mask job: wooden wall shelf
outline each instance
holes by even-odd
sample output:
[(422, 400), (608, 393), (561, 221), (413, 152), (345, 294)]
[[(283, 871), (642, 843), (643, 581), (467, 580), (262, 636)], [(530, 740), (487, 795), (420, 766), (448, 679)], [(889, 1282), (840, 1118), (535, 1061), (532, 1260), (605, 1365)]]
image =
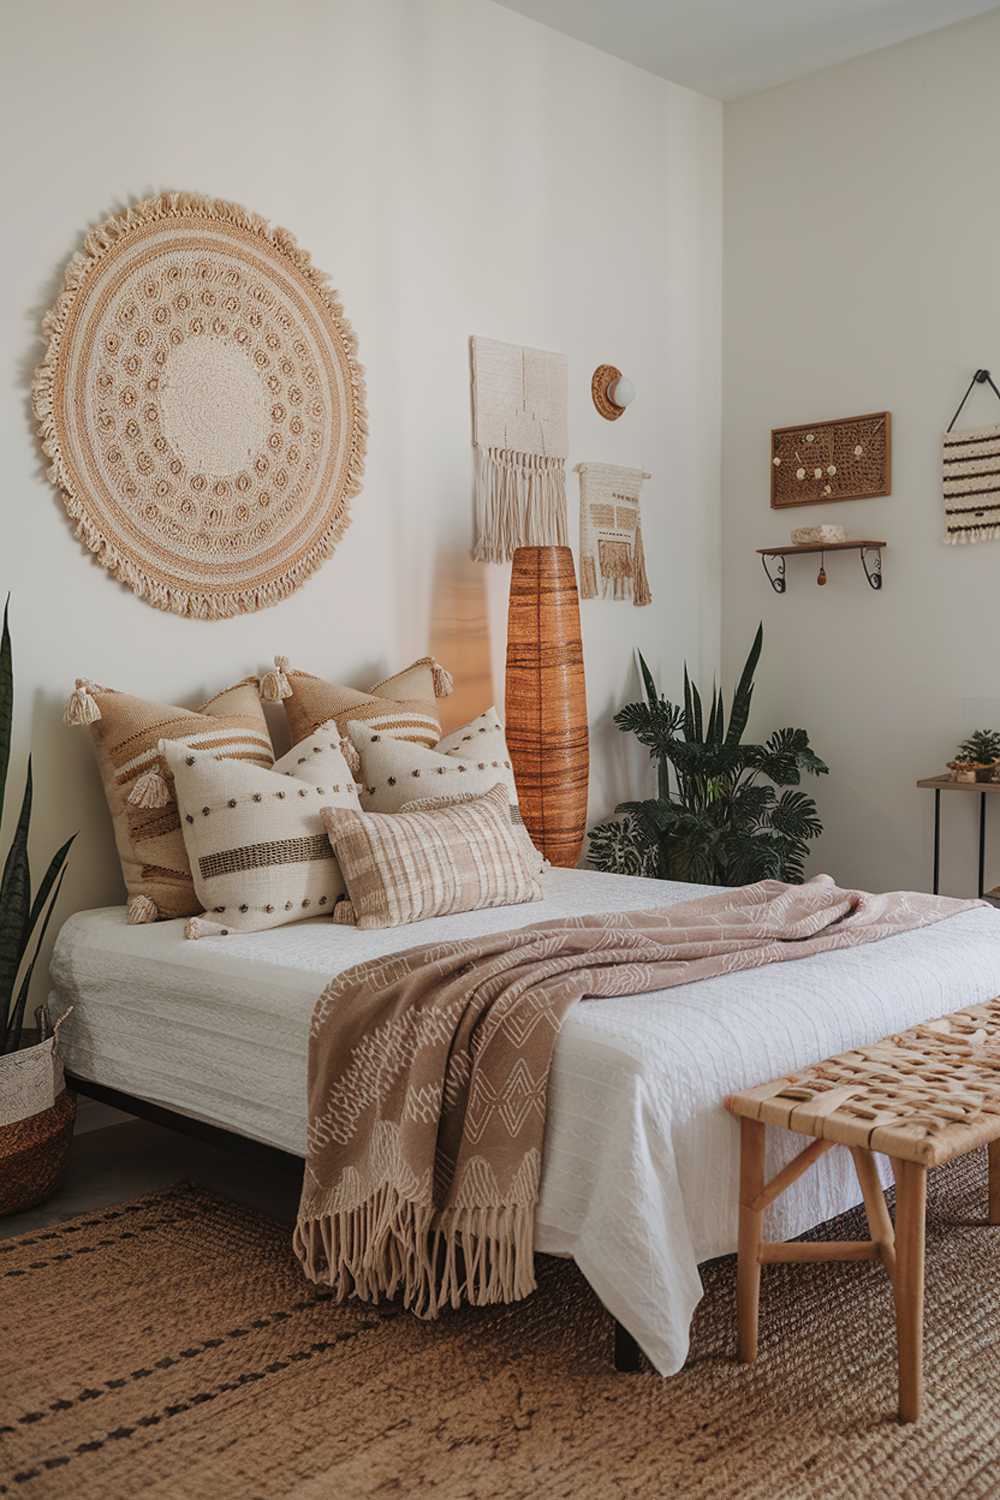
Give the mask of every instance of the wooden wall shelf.
[[(862, 539), (851, 539), (840, 542), (787, 545), (758, 549), (769, 582), (776, 593), (782, 594), (786, 591), (785, 558), (792, 555), (819, 554), (840, 551), (858, 551), (866, 577), (871, 588), (877, 591), (882, 588), (882, 551), (888, 544), (885, 540)], [(777, 565), (773, 573), (768, 566), (768, 558), (777, 558)], [(821, 565), (818, 582), (826, 583), (825, 568)]]

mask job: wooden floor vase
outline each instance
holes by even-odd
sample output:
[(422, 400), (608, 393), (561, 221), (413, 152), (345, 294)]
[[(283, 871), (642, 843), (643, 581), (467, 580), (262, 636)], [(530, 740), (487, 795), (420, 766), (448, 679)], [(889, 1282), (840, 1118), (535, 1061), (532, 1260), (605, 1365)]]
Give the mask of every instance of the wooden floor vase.
[(577, 586), (572, 554), (568, 546), (520, 547), (514, 553), (510, 586), (506, 675), (506, 730), (523, 820), (534, 843), (555, 866), (574, 867), (579, 859), (585, 836), (589, 774), (589, 744), (584, 666)]

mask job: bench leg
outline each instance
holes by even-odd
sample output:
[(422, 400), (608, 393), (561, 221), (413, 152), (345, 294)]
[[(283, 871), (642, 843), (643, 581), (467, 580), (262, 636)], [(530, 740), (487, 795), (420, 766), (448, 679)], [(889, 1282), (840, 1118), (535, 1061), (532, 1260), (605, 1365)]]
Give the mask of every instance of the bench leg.
[(858, 1180), (861, 1187), (872, 1241), (877, 1245), (880, 1258), (891, 1278), (895, 1276), (896, 1263), (894, 1230), (873, 1155), (868, 1149), (853, 1145), (850, 1149)]
[(989, 1174), (989, 1211), (988, 1220), (991, 1225), (1000, 1225), (1000, 1138), (989, 1143), (988, 1150)]
[(762, 1122), (741, 1118), (740, 1196), (737, 1283), (738, 1358), (745, 1363), (753, 1362), (757, 1354), (761, 1265), (760, 1258), (763, 1211), (752, 1206), (764, 1188), (764, 1151), (765, 1127)]
[(926, 1168), (915, 1163), (893, 1159), (897, 1191), (895, 1244), (896, 1254), (896, 1273), (894, 1281), (898, 1351), (899, 1388), (899, 1418), (901, 1422), (916, 1422), (921, 1415), (923, 1380), (923, 1319), (926, 1188)]

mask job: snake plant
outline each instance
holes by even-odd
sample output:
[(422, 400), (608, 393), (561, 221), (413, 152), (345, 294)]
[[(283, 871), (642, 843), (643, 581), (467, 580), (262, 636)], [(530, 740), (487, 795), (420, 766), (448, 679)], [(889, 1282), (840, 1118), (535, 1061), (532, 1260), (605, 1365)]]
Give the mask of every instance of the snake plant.
[[(37, 890), (32, 894), (28, 847), (32, 802), (32, 775), (30, 754), (20, 810), (0, 882), (0, 1053), (15, 1051), (21, 1044), (25, 1013), (34, 969), (65, 874), (66, 861), (75, 834), (55, 853)], [(8, 622), (9, 596), (5, 604), (0, 652), (0, 818), (2, 822), (11, 747), (14, 693), (11, 641)]]
[(776, 730), (763, 745), (742, 742), (749, 718), (755, 672), (763, 645), (763, 627), (759, 627), (733, 697), (727, 727), (722, 691), (714, 689), (706, 717), (698, 689), (684, 670), (684, 705), (674, 704), (660, 694), (645, 660), (638, 654), (646, 700), (628, 705), (614, 716), (619, 730), (636, 736), (658, 768), (658, 796), (618, 805), (618, 819), (597, 826), (590, 834), (589, 863), (604, 871), (731, 886), (774, 877), (794, 884), (803, 880), (809, 842), (823, 832), (815, 801), (797, 788), (803, 774), (824, 775), (829, 769), (812, 750), (807, 732), (793, 727)]

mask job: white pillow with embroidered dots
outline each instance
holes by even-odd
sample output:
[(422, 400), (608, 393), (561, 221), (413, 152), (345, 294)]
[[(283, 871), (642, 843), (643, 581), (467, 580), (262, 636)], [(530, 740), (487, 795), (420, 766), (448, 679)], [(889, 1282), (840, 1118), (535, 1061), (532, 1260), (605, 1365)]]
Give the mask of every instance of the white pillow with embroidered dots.
[(508, 790), (511, 818), (517, 833), (534, 855), (534, 869), (540, 869), (544, 863), (522, 823), (515, 780), (503, 730), (495, 708), (491, 708), (441, 740), (435, 749), (395, 739), (355, 720), (348, 722), (347, 732), (361, 759), (361, 803), (363, 810), (388, 813), (400, 811), (407, 803), (422, 797), (444, 797), (462, 793), (484, 794), (500, 783)]
[(359, 795), (336, 724), (325, 724), (276, 762), (272, 770), (202, 752), (180, 741), (160, 741), (159, 750), (173, 779), (186, 851), (190, 860), (195, 891), (206, 913), (188, 920), (185, 936), (195, 938), (261, 930), (312, 917), (329, 916), (346, 887), (319, 814), (324, 806), (360, 809)]

